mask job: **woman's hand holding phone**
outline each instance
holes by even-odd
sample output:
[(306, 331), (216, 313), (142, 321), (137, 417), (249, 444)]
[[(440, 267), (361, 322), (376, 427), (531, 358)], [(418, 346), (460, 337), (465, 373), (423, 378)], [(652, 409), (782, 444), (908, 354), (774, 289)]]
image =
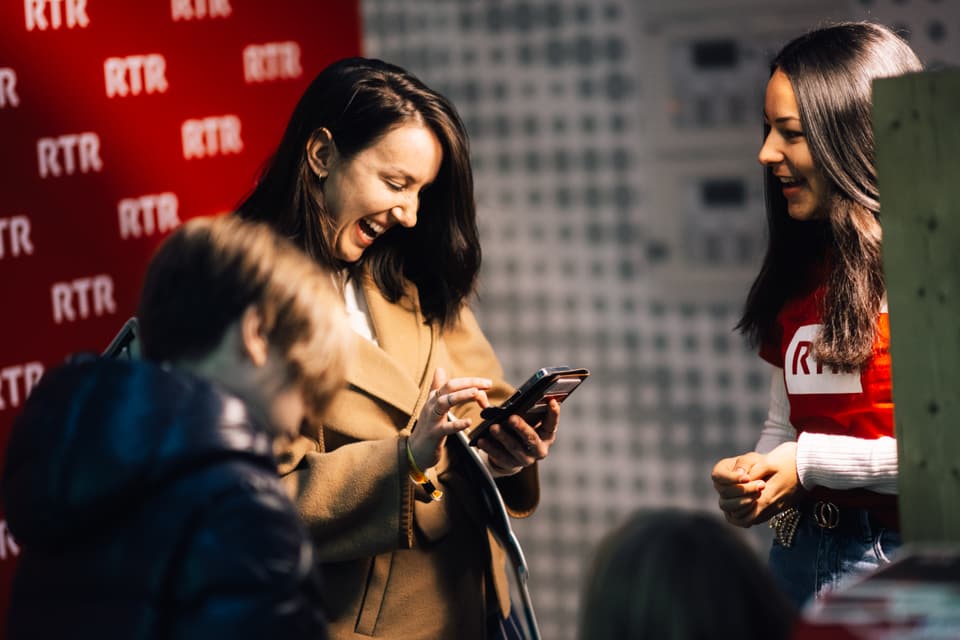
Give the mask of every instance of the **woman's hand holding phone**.
[(487, 454), (492, 470), (498, 475), (512, 475), (546, 457), (550, 448), (555, 441), (559, 425), (560, 403), (552, 398), (548, 404), (546, 414), (538, 427), (534, 428), (519, 415), (515, 414), (509, 415), (504, 424), (494, 423), (474, 444)]
[(485, 420), (470, 433), (470, 444), (487, 453), (491, 468), (495, 475), (510, 475), (545, 458), (555, 440), (559, 424), (560, 405), (590, 374), (587, 369), (560, 366), (539, 369), (522, 384), (511, 398), (498, 407), (485, 408), (480, 414)]

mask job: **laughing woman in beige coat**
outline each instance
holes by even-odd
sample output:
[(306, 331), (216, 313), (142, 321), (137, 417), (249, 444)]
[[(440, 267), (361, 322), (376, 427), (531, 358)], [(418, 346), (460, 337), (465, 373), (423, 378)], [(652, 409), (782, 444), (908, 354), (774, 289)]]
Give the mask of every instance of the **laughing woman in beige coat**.
[[(372, 59), (341, 60), (322, 71), (301, 97), (278, 149), (238, 213), (267, 222), (295, 241), (317, 261), (336, 270), (357, 335), (346, 389), (337, 396), (322, 425), (311, 425), (282, 462), (281, 470), (312, 533), (323, 567), (332, 638), (477, 639), (504, 637), (504, 619), (509, 613), (503, 552), (492, 539), (477, 503), (477, 489), (466, 482), (463, 459), (445, 445), (447, 436), (479, 423), (480, 408), (504, 401), (513, 391), (502, 379), (501, 367), (466, 303), (476, 284), (480, 254), (467, 135), (453, 105), (403, 69)], [(540, 497), (536, 463), (547, 455), (558, 428), (559, 406), (554, 401), (543, 423), (534, 427), (514, 416), (508, 424), (494, 426), (478, 445), (512, 516), (530, 515)]]

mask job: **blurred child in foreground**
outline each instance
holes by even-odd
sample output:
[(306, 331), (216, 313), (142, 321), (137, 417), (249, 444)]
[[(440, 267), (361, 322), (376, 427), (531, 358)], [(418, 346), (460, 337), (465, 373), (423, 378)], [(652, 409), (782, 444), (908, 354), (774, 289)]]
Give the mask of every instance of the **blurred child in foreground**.
[(7, 637), (205, 638), (327, 637), (318, 577), (309, 539), (277, 476), (274, 449), (298, 435), (303, 417), (321, 413), (342, 383), (349, 328), (329, 274), (268, 228), (231, 217), (192, 220), (173, 233), (160, 248), (148, 268), (138, 310), (144, 361), (81, 356), (46, 374), (31, 395), (13, 429), (4, 470), (3, 499), (10, 528), (23, 547), (14, 583)]

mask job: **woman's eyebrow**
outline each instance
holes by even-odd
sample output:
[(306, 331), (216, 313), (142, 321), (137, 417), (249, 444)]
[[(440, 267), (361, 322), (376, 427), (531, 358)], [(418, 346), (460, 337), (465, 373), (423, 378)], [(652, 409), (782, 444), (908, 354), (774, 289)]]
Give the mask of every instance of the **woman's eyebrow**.
[[(787, 115), (789, 116), (782, 116), (772, 121), (778, 123), (784, 123), (791, 120), (801, 120), (798, 116)], [(770, 119), (765, 110), (763, 113), (763, 118), (764, 122), (771, 123)]]
[[(397, 177), (403, 179), (406, 184), (410, 184), (418, 182), (417, 178), (406, 171), (400, 168), (396, 167), (392, 167), (388, 169), (387, 173), (392, 174)], [(425, 186), (426, 185), (432, 184), (433, 180), (428, 182), (425, 182)]]

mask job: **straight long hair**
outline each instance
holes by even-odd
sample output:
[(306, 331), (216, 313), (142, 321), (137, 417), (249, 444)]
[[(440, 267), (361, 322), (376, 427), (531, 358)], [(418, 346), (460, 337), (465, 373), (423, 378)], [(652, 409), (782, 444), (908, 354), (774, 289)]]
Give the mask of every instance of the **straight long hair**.
[(779, 69), (789, 78), (797, 101), (802, 128), (813, 159), (830, 188), (826, 220), (799, 222), (789, 217), (785, 199), (772, 172), (765, 170), (765, 194), (769, 239), (762, 267), (748, 294), (743, 315), (737, 326), (754, 344), (768, 342), (775, 338), (777, 316), (785, 301), (798, 296), (817, 279), (825, 285), (820, 311), (822, 327), (813, 347), (817, 361), (847, 371), (856, 371), (871, 358), (876, 338), (878, 316), (885, 293), (881, 248), (880, 202), (876, 179), (874, 137), (872, 126), (872, 80), (922, 70), (922, 64), (906, 42), (886, 27), (866, 22), (846, 22), (814, 30), (788, 43), (771, 62), (771, 75)]
[(369, 268), (377, 285), (387, 299), (396, 303), (406, 292), (406, 282), (413, 282), (418, 289), (420, 305), (427, 320), (447, 324), (454, 320), (466, 299), (474, 290), (481, 259), (467, 132), (452, 103), (405, 70), (377, 59), (349, 58), (332, 63), (313, 80), (296, 106), (280, 144), (262, 172), (255, 187), (238, 207), (239, 216), (267, 222), (323, 265), (336, 270), (360, 266), (343, 264), (335, 257), (331, 240), (337, 214), (322, 206), (322, 184), (312, 172), (307, 157), (307, 143), (320, 128), (328, 129), (344, 161), (376, 143), (393, 128), (409, 123), (423, 123), (438, 137), (444, 155), (435, 182), (422, 193), (417, 223), (412, 229), (396, 225), (364, 252), (362, 263)]

